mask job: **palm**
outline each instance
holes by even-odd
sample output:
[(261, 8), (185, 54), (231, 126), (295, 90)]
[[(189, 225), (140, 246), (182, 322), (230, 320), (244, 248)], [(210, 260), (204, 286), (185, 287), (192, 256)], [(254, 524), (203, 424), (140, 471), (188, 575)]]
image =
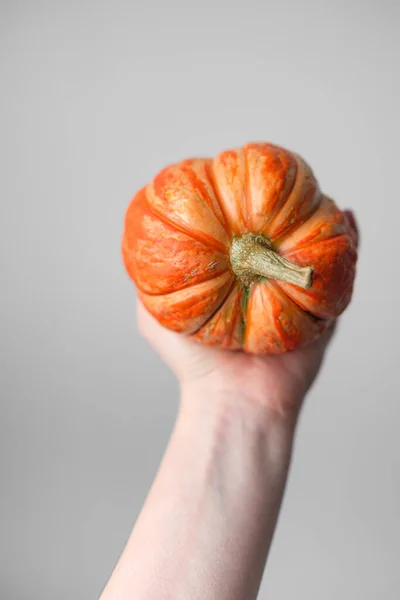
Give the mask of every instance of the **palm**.
[(282, 412), (297, 407), (318, 373), (327, 343), (331, 336), (332, 329), (311, 345), (293, 352), (280, 355), (257, 356), (240, 352), (227, 351), (203, 346), (188, 338), (165, 329), (153, 318), (139, 302), (138, 307), (138, 322), (141, 333), (148, 340), (174, 372), (180, 381), (189, 382), (211, 378), (220, 386), (263, 403), (267, 401), (272, 409)]

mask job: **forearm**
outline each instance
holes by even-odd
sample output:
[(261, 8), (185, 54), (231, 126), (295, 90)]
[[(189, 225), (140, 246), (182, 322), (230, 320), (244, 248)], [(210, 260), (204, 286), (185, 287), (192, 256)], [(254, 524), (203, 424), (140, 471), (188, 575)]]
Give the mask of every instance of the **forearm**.
[[(264, 407), (237, 399), (201, 397), (197, 391), (197, 397), (183, 398), (175, 428), (156, 479), (122, 556), (101, 600), (178, 600), (189, 599), (250, 600), (256, 597), (280, 507), (291, 452), (292, 428), (280, 419), (270, 415)], [(193, 390), (185, 392), (193, 396)]]

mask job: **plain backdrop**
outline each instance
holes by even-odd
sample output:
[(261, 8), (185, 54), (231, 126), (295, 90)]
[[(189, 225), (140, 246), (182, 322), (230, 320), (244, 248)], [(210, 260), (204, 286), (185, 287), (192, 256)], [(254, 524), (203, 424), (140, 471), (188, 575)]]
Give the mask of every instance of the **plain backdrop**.
[(399, 599), (400, 590), (400, 440), (399, 263), (400, 5), (396, 0), (331, 2), (315, 1), (154, 1), (72, 2), (0, 0), (0, 261), (1, 419), (0, 596), (2, 600), (85, 600), (99, 595), (121, 551), (150, 486), (171, 431), (179, 393), (172, 375), (140, 338), (135, 325), (135, 292), (122, 267), (120, 245), (124, 213), (132, 195), (164, 165), (188, 156), (209, 155), (251, 141), (269, 141), (299, 152), (312, 166), (323, 189), (343, 207), (355, 209), (363, 234), (354, 300), (346, 312), (320, 378), (308, 398), (298, 432), (295, 457), (281, 517), (260, 594), (261, 600)]

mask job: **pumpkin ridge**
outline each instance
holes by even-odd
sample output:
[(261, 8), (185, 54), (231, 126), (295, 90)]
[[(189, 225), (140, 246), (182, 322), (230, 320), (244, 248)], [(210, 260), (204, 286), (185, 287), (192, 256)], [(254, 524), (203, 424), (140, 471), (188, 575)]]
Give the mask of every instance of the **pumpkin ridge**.
[(214, 281), (209, 282), (205, 282), (165, 295), (152, 296), (138, 292), (140, 298), (147, 309), (164, 325), (175, 331), (190, 335), (208, 320), (208, 315), (215, 312), (216, 308), (222, 305), (232, 284), (233, 280), (232, 276), (226, 272)]
[[(303, 226), (319, 209), (321, 205), (321, 200), (317, 205), (313, 207), (309, 213), (303, 221), (293, 226), (289, 227), (286, 231), (274, 238), (274, 243), (278, 246), (285, 241), (299, 228)], [(337, 237), (336, 236), (331, 237)], [(321, 197), (322, 199), (322, 194)], [(338, 234), (341, 235), (343, 234)]]
[(240, 315), (240, 302), (242, 290), (241, 286), (236, 284), (232, 287), (220, 308), (208, 322), (197, 331), (193, 336), (194, 339), (208, 346), (218, 346), (222, 348), (236, 350), (241, 349), (239, 325)]
[[(311, 328), (313, 334), (307, 341), (303, 341), (302, 345), (312, 342), (315, 339), (327, 328), (330, 320), (317, 318), (301, 307), (278, 285), (272, 281), (266, 281), (265, 283), (257, 283), (258, 291), (261, 295), (263, 309), (270, 314), (269, 326), (273, 329), (277, 351), (273, 353), (280, 353), (294, 350), (298, 345), (298, 340), (302, 333), (302, 328), (298, 329), (295, 322), (298, 318), (302, 319), (305, 318)], [(260, 287), (264, 285), (269, 288), (270, 293), (266, 295), (262, 294)], [(294, 327), (287, 329), (284, 325), (285, 322)], [(297, 314), (297, 318), (293, 322), (291, 317)], [(248, 337), (245, 341), (245, 348), (248, 343)], [(286, 306), (280, 306), (283, 300)], [(267, 300), (268, 304), (264, 304)]]
[(343, 312), (351, 298), (356, 270), (357, 250), (351, 235), (343, 234), (332, 239), (319, 240), (303, 249), (293, 249), (288, 257), (295, 262), (304, 262), (312, 264), (315, 270), (314, 287), (309, 290), (300, 290), (290, 285), (288, 286), (284, 283), (280, 284), (290, 298), (296, 298), (319, 317), (328, 318), (335, 318)]
[(311, 239), (298, 245), (294, 246), (287, 250), (280, 251), (281, 255), (286, 256), (294, 252), (308, 248), (311, 246), (316, 245), (320, 243), (335, 240), (342, 237), (349, 237), (349, 234), (345, 233), (337, 233), (329, 237), (319, 240)]
[(273, 280), (269, 280), (269, 282), (279, 293), (284, 294), (287, 299), (292, 302), (295, 306), (312, 319), (317, 323), (320, 322), (329, 322), (331, 319), (316, 316), (312, 312), (308, 310), (303, 306), (295, 299), (290, 296), (279, 284), (279, 282)]
[[(265, 143), (251, 143), (245, 145), (244, 148), (246, 158), (247, 176), (246, 196), (247, 202), (248, 221), (247, 224), (249, 230), (255, 233), (265, 233), (269, 229), (272, 222), (286, 204), (297, 181), (298, 175), (298, 162), (296, 156), (283, 148), (275, 144)], [(268, 173), (275, 172), (278, 179), (284, 172), (284, 181), (281, 181), (282, 187), (279, 191), (272, 186), (272, 179), (265, 189), (266, 182), (263, 181), (257, 195), (264, 196), (262, 212), (259, 212), (261, 207), (257, 208), (254, 205), (254, 201), (251, 182), (253, 178), (257, 179), (256, 175), (258, 171), (257, 163), (259, 159), (263, 159), (271, 163)], [(254, 151), (260, 155), (250, 161), (250, 155)], [(262, 219), (262, 225), (260, 222), (260, 216)]]
[[(230, 204), (230, 201), (226, 199), (224, 194), (221, 189), (218, 172), (218, 168), (216, 164), (217, 160), (221, 161), (222, 157), (223, 157), (225, 161), (227, 155), (234, 154), (237, 165), (235, 170), (234, 177), (237, 177), (237, 172), (240, 168), (241, 163), (245, 171), (245, 158), (243, 148), (238, 148), (240, 149), (228, 150), (219, 154), (212, 160), (211, 169), (214, 179), (214, 184), (216, 187), (219, 194), (219, 200), (226, 210), (226, 206)], [(241, 201), (236, 201), (237, 195), (233, 191), (231, 185), (235, 184), (232, 180), (228, 182), (230, 183), (224, 182), (230, 189), (230, 194), (235, 206), (234, 210), (242, 231), (246, 230), (247, 224), (246, 219), (243, 211), (243, 207)], [(242, 178), (243, 193), (245, 202), (246, 202), (246, 194), (245, 183)], [(233, 232), (232, 224), (227, 217), (229, 225), (229, 231), (231, 235)], [(225, 164), (223, 160), (221, 164)]]
[[(293, 350), (292, 343), (280, 320), (280, 314), (275, 314), (273, 305), (271, 302), (271, 309), (273, 317), (272, 321), (274, 328), (283, 344), (283, 348), (287, 350)], [(282, 294), (289, 303), (289, 305), (293, 304), (291, 298), (271, 282), (271, 286), (278, 295), (278, 299)], [(296, 308), (307, 318), (313, 320), (311, 316), (298, 307)]]
[[(134, 282), (139, 291), (146, 295), (155, 297), (160, 296), (167, 296), (175, 292), (182, 291), (200, 283), (206, 283), (211, 281), (215, 279), (229, 271), (229, 267), (228, 267), (218, 272), (212, 273), (205, 276), (194, 283), (191, 283), (177, 286), (172, 289), (168, 291), (158, 292), (153, 293), (146, 290), (143, 287), (135, 278)], [(125, 264), (125, 254), (129, 254), (129, 249), (124, 243), (122, 246), (122, 259)]]
[(328, 238), (323, 239), (314, 241), (310, 240), (310, 241), (290, 249), (286, 251), (281, 252), (281, 256), (287, 257), (301, 250), (306, 249), (312, 246), (315, 246), (332, 242), (333, 240), (337, 240), (343, 238), (347, 238), (354, 247), (353, 241), (351, 237), (348, 233), (341, 233)]
[[(270, 228), (272, 227), (274, 222), (280, 214), (283, 209), (290, 198), (291, 195), (294, 189), (297, 182), (299, 171), (299, 162), (297, 156), (295, 156), (296, 166), (296, 170), (295, 175), (293, 179), (293, 183), (285, 199), (274, 213), (269, 221), (268, 226)], [(272, 240), (272, 238), (270, 240), (274, 242), (279, 239), (279, 235), (278, 237)]]
[[(319, 196), (318, 201), (305, 215), (299, 223), (294, 222), (288, 226), (278, 235), (269, 235), (274, 244), (281, 243), (295, 231), (312, 217), (321, 205), (323, 195), (319, 187), (318, 182), (315, 178), (316, 188), (315, 192)], [(299, 167), (301, 161), (306, 168), (310, 168), (308, 166), (298, 155), (294, 154), (294, 157), (296, 161), (296, 172), (291, 189), (285, 200), (274, 215), (268, 226), (269, 230), (273, 229), (275, 222), (290, 200), (295, 189), (299, 174), (302, 171)], [(298, 216), (297, 214), (295, 221), (297, 220)], [(313, 175), (312, 170), (310, 175)]]
[(217, 183), (215, 174), (213, 168), (212, 160), (210, 158), (205, 164), (205, 170), (209, 183), (221, 212), (223, 217), (223, 222), (219, 219), (218, 215), (214, 213), (216, 217), (221, 224), (229, 235), (231, 235), (231, 229), (224, 209), (224, 205), (221, 201), (221, 194)]
[[(243, 341), (243, 348), (247, 351), (248, 346), (249, 342), (249, 335), (250, 329), (246, 327), (245, 334)], [(270, 302), (268, 299), (268, 307), (265, 303), (265, 298), (266, 297), (262, 296), (262, 303), (263, 309), (267, 312), (272, 312), (272, 307)], [(277, 341), (279, 345), (281, 353), (284, 349), (282, 339), (280, 338), (279, 333), (275, 325), (275, 319), (274, 324), (275, 331), (278, 335)], [(256, 284), (257, 286), (264, 285), (270, 286), (270, 280), (269, 280), (262, 283), (260, 282)], [(255, 291), (250, 288), (249, 287), (248, 304), (250, 301), (250, 295)]]
[(170, 219), (163, 213), (155, 208), (149, 200), (148, 201), (149, 208), (153, 215), (160, 219), (164, 223), (191, 237), (196, 241), (205, 246), (209, 246), (222, 253), (226, 253), (227, 249), (225, 245), (220, 242), (213, 237), (203, 232), (196, 234), (194, 230), (186, 225), (184, 222), (178, 220), (176, 221)]
[(216, 314), (222, 307), (225, 302), (232, 291), (237, 282), (236, 281), (235, 279), (234, 279), (223, 299), (215, 310), (202, 324), (199, 328), (192, 332), (191, 333), (190, 335), (193, 336), (199, 332), (202, 328), (206, 326), (209, 322)]
[(251, 188), (249, 182), (250, 182), (249, 171), (249, 162), (248, 157), (247, 146), (245, 146), (243, 150), (244, 150), (245, 184), (244, 182), (245, 196), (246, 199), (245, 204), (246, 214), (242, 216), (244, 216), (244, 221), (248, 229), (251, 224), (252, 210), (251, 212), (252, 203)]
[[(193, 183), (193, 187), (201, 190), (201, 197), (205, 202), (214, 216), (226, 232), (228, 233), (229, 229), (226, 217), (221, 207), (220, 203), (210, 179), (209, 169), (212, 159), (209, 158), (205, 159), (190, 159), (182, 162), (182, 169), (184, 169), (192, 181)], [(205, 184), (199, 176), (195, 167), (199, 167), (199, 163), (202, 163), (207, 182), (210, 186), (219, 209), (221, 212), (220, 216), (214, 209), (212, 199), (207, 191)]]
[(207, 283), (213, 281), (211, 280), (216, 279), (221, 276), (230, 271), (228, 267), (220, 272), (211, 274), (212, 275), (194, 283), (188, 285), (180, 286), (175, 288), (170, 291), (158, 293), (151, 293), (147, 291), (143, 290), (143, 288), (135, 282), (135, 284), (140, 291), (148, 296), (156, 297), (161, 296), (168, 296), (176, 292), (182, 291), (203, 283)]
[[(299, 171), (298, 164), (298, 160), (296, 156), (294, 156), (295, 160), (295, 172), (292, 183), (290, 187), (287, 191), (286, 197), (282, 201), (280, 205), (269, 215), (268, 228), (272, 225), (273, 222), (279, 214), (286, 204), (289, 199), (296, 184), (298, 176)], [(277, 149), (281, 147), (275, 146)]]

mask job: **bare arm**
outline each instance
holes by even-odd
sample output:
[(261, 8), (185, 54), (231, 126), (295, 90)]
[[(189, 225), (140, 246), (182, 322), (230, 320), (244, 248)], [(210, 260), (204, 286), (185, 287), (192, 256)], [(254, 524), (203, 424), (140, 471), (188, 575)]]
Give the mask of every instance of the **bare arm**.
[(205, 397), (196, 390), (196, 397), (191, 396), (188, 403), (184, 400), (174, 431), (155, 482), (118, 565), (103, 595), (101, 600), (140, 600), (189, 599), (249, 600), (256, 597), (276, 522), (287, 472), (291, 445), (291, 433), (280, 422), (275, 422), (258, 406), (250, 406), (237, 398)]
[[(301, 400), (318, 369), (327, 339), (307, 351), (301, 359), (307, 361), (307, 368), (290, 359), (283, 367), (282, 358), (272, 357), (253, 360), (240, 354), (218, 353), (191, 345), (160, 328), (149, 316), (141, 313), (145, 322), (144, 333), (168, 359), (181, 381), (182, 398), (176, 424), (157, 476), (123, 553), (100, 600), (251, 600), (256, 598), (274, 531), (284, 490), (289, 465), (296, 419)], [(235, 377), (241, 377), (242, 360), (254, 361), (244, 366), (249, 381), (235, 383)], [(189, 344), (193, 354), (188, 365), (188, 347), (180, 347)], [(227, 356), (238, 364), (225, 364)]]

